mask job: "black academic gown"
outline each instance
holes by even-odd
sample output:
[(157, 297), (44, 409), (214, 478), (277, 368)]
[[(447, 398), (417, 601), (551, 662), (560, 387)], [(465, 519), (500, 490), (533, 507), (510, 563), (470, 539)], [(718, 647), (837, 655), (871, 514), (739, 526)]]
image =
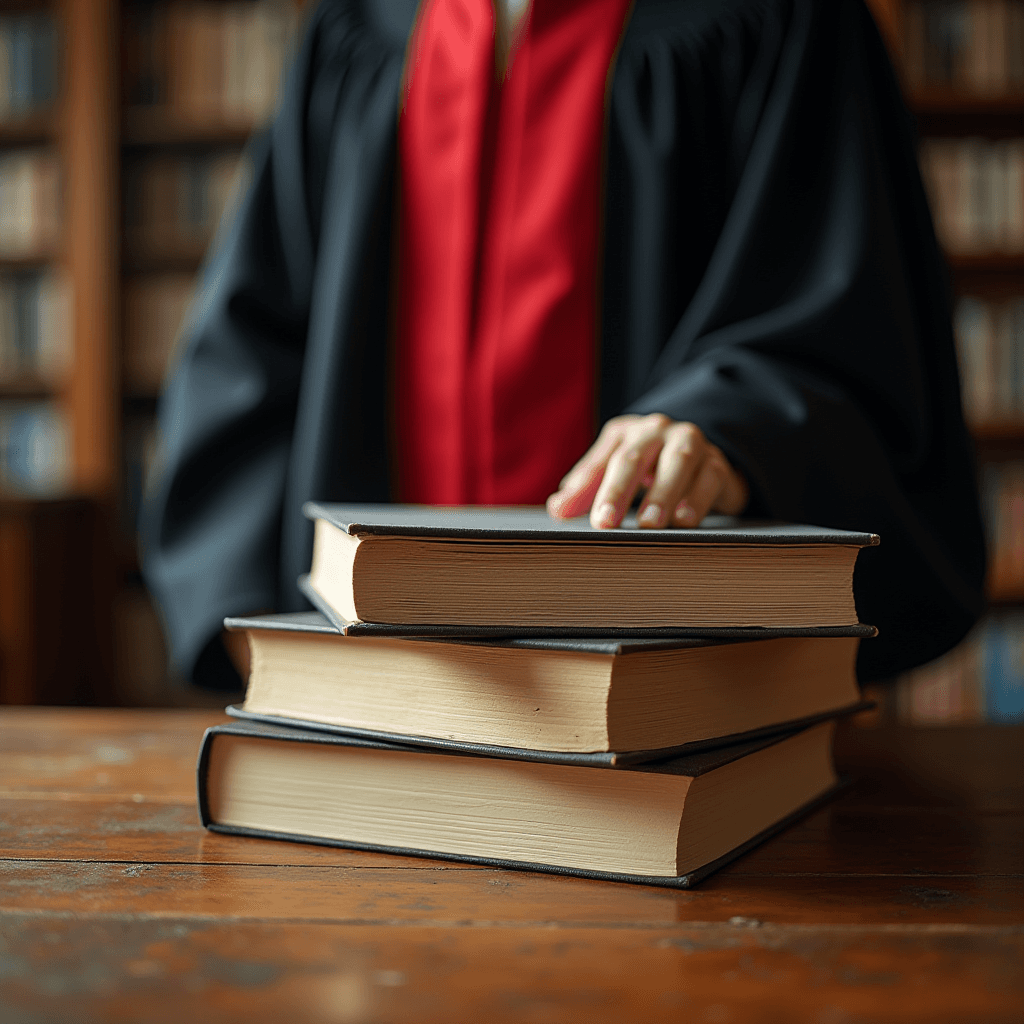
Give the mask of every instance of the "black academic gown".
[[(600, 346), (599, 417), (656, 411), (697, 423), (745, 475), (753, 493), (747, 514), (878, 532), (883, 544), (861, 553), (854, 581), (858, 612), (882, 634), (861, 646), (860, 678), (881, 678), (937, 656), (961, 638), (981, 611), (984, 554), (969, 439), (962, 424), (946, 279), (916, 166), (912, 129), (876, 29), (861, 0), (637, 0), (621, 44), (609, 92)], [(141, 526), (145, 578), (162, 606), (175, 659), (184, 671), (212, 683), (225, 660), (216, 638), (225, 615), (305, 607), (294, 581), (310, 565), (311, 529), (300, 513), (304, 500), (385, 501), (393, 498), (390, 450), (394, 434), (389, 408), (390, 309), (395, 261), (396, 131), (404, 58), (416, 7), (412, 0), (324, 0), (314, 13), (272, 129), (252, 147), (252, 183), (206, 267), (189, 338), (159, 406), (162, 444)]]

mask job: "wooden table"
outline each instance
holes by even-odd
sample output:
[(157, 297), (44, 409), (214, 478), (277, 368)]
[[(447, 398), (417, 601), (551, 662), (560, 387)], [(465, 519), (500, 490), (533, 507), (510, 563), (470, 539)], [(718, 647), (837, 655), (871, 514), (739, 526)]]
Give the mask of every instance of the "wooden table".
[(477, 1022), (812, 1021), (823, 1024), (869, 1021), (1024, 1021), (1024, 730), (1017, 728), (910, 730), (846, 728), (838, 741), (838, 759), (856, 781), (841, 797), (688, 893), (206, 834), (194, 808), (194, 760), (202, 729), (221, 718), (206, 712), (4, 709), (0, 715), (0, 1018), (6, 1024), (117, 1022)]

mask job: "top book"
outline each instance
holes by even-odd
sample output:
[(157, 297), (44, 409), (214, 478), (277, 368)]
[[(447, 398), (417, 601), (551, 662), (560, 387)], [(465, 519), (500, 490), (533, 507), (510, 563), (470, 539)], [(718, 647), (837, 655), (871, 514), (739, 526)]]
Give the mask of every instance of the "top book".
[(801, 525), (710, 517), (694, 530), (640, 530), (631, 517), (619, 530), (596, 530), (584, 519), (554, 520), (540, 508), (444, 507), (307, 503), (303, 512), (316, 523), (312, 567), (304, 589), (318, 607), (344, 632), (449, 633), (539, 635), (749, 635), (768, 630), (796, 635), (872, 635), (873, 629), (859, 626), (851, 583), (859, 548), (879, 543), (876, 535)]

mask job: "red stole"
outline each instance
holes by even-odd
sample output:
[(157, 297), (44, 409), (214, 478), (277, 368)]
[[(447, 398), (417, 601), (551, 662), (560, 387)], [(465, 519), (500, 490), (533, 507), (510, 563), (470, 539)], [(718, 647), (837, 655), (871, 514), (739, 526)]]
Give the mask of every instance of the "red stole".
[(534, 0), (505, 80), (496, 81), (494, 15), (490, 0), (424, 0), (411, 56), (408, 92), (399, 127), (401, 184), (400, 267), (396, 391), (400, 500), (431, 504), (507, 504), (543, 502), (594, 437), (600, 196), (606, 95), (609, 70), (631, 0)]

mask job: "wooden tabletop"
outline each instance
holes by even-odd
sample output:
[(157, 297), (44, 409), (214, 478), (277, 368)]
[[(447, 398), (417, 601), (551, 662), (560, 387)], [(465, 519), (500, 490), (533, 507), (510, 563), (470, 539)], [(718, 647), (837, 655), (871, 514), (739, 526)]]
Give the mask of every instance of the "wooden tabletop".
[(836, 758), (855, 782), (836, 800), (690, 891), (676, 891), (208, 834), (200, 827), (195, 807), (194, 765), (201, 732), (223, 717), (209, 712), (1, 709), (0, 714), (0, 1020), (5, 1024), (159, 1022), (344, 1022), (711, 1022), (1013, 1022), (1024, 1018), (1024, 728), (903, 729), (846, 727), (839, 736)]

